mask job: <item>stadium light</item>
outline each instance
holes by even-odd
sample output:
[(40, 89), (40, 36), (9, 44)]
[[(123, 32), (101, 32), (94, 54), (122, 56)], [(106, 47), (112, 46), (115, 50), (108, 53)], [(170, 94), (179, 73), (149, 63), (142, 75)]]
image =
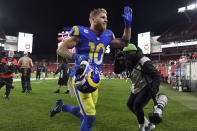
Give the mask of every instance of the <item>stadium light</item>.
[(195, 4), (191, 4), (185, 7), (178, 8), (178, 13), (183, 13), (189, 10), (193, 10), (197, 9), (197, 3)]
[(187, 10), (194, 10), (196, 8), (195, 4), (190, 4), (192, 5), (187, 6)]
[(187, 7), (180, 7), (182, 8), (178, 8), (178, 13), (181, 13), (185, 12), (186, 8)]

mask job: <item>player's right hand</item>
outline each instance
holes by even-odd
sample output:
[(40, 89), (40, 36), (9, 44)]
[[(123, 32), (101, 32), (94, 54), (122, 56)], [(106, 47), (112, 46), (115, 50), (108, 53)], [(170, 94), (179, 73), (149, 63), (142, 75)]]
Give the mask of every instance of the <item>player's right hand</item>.
[(74, 54), (72, 55), (72, 59), (74, 59), (79, 66), (80, 64), (83, 60), (88, 61), (88, 57), (84, 55)]

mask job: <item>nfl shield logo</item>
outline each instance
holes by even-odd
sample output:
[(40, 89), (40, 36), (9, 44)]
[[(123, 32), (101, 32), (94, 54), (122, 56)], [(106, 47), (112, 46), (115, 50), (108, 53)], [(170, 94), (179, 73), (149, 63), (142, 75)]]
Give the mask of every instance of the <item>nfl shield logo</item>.
[(88, 30), (86, 29), (84, 29), (84, 33), (88, 34)]

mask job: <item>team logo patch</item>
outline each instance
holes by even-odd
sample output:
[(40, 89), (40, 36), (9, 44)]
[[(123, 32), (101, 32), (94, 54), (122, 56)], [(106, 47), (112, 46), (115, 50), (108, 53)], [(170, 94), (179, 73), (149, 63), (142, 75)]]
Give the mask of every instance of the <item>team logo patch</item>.
[(86, 29), (84, 29), (84, 33), (88, 34), (88, 30)]

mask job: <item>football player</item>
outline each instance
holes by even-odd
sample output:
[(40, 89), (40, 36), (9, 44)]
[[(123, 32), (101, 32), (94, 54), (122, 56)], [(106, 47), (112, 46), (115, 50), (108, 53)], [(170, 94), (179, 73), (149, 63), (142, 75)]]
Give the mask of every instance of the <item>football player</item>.
[[(66, 39), (64, 42), (57, 50), (58, 55), (62, 56), (62, 57), (75, 60), (75, 65), (73, 69), (70, 74), (69, 83), (68, 85), (71, 95), (73, 94), (72, 91), (73, 90), (75, 95), (77, 98), (80, 107), (63, 104), (63, 100), (58, 100), (54, 109), (51, 110), (51, 116), (54, 116), (57, 112), (63, 111), (71, 113), (80, 118), (82, 122), (80, 130), (83, 131), (91, 131), (94, 122), (96, 117), (96, 110), (95, 106), (97, 102), (98, 94), (98, 89), (89, 91), (87, 92), (80, 89), (76, 86), (74, 86), (73, 77), (77, 75), (76, 70), (80, 68), (81, 61), (85, 60), (89, 62), (93, 68), (95, 73), (101, 71), (103, 63), (103, 59), (106, 48), (109, 44), (116, 48), (124, 47), (128, 45), (130, 38), (131, 33), (132, 11), (130, 7), (124, 7), (124, 12), (123, 16), (125, 23), (124, 34), (123, 32), (122, 38), (116, 38), (111, 30), (107, 29), (107, 25), (108, 21), (107, 16), (107, 11), (102, 8), (92, 10), (89, 15), (90, 27), (78, 26), (73, 26), (71, 31), (70, 38)], [(67, 50), (73, 48), (75, 46), (76, 51), (75, 55)], [(95, 80), (99, 80), (97, 76)], [(94, 82), (94, 80), (93, 85), (95, 85)]]

